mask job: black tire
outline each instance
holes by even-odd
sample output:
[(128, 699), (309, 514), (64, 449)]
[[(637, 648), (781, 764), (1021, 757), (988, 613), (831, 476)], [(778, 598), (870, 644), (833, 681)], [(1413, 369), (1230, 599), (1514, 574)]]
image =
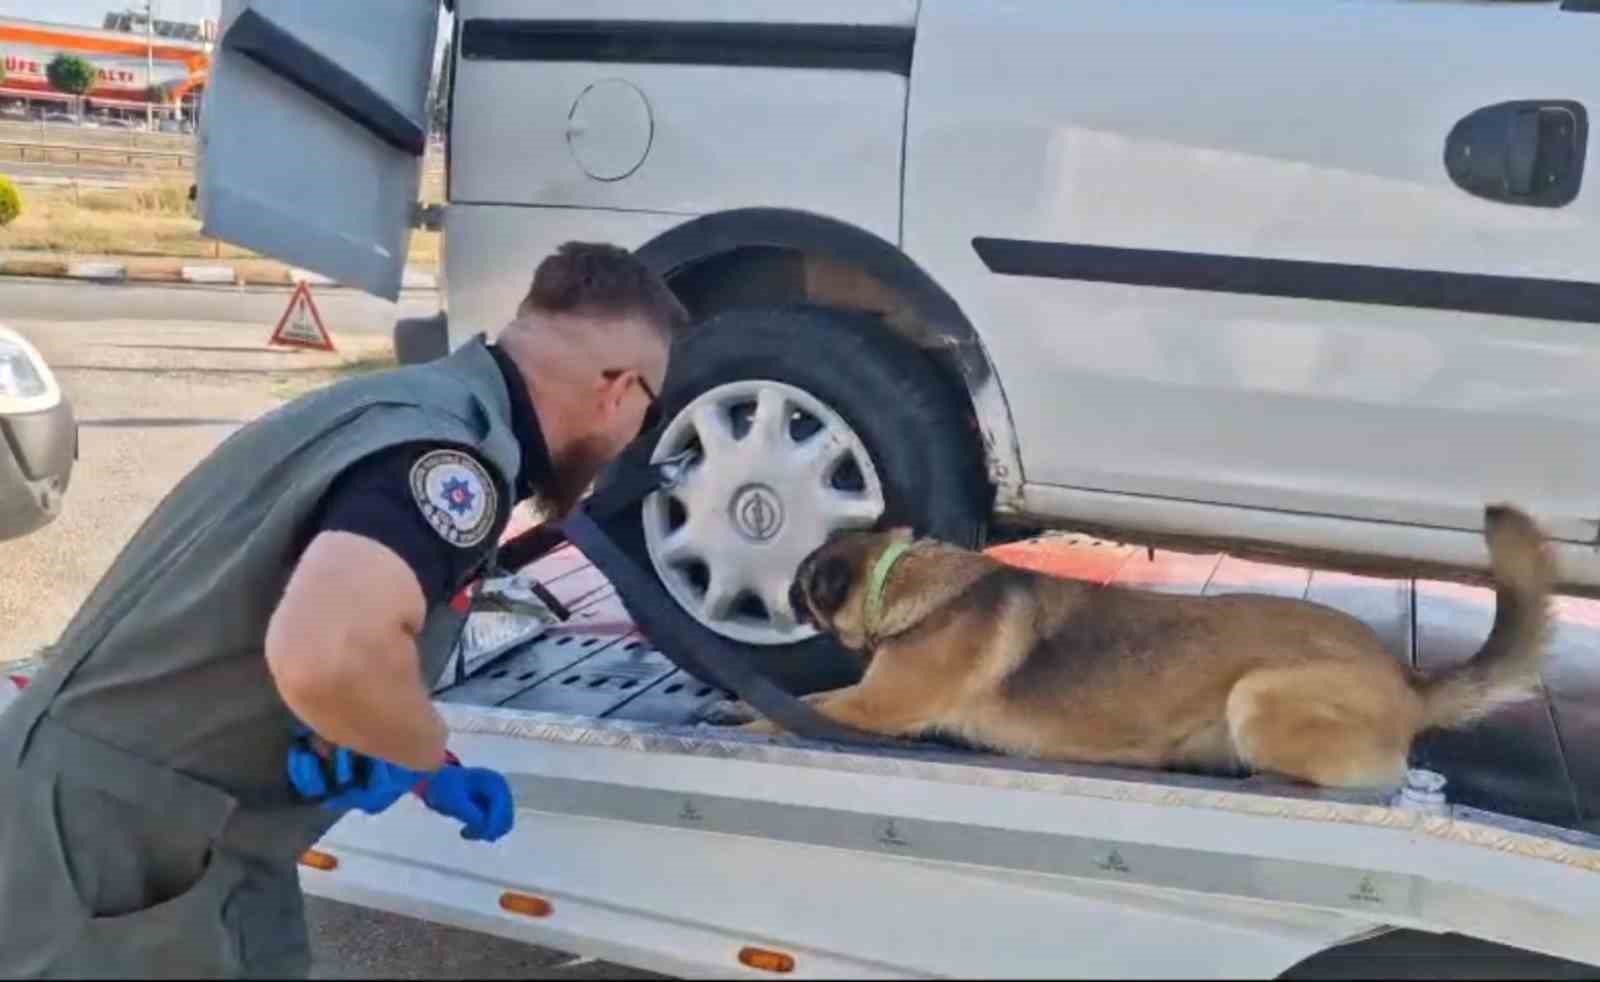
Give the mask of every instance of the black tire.
[[(703, 392), (730, 382), (759, 379), (782, 382), (803, 389), (841, 415), (865, 443), (884, 490), (886, 509), (878, 527), (909, 526), (919, 533), (976, 549), (983, 543), (991, 499), (980, 444), (964, 392), (940, 373), (928, 355), (895, 336), (875, 317), (812, 307), (747, 309), (723, 312), (695, 326), (676, 344), (662, 397), (663, 421), (668, 421)], [(750, 645), (725, 638), (721, 641), (750, 658), (769, 678), (795, 695), (851, 684), (862, 672), (856, 658), (823, 635), (789, 646)], [(644, 540), (640, 507), (634, 506), (605, 522), (604, 532), (655, 578)], [(673, 642), (692, 646), (694, 638), (714, 635), (675, 603), (662, 587), (656, 600), (655, 623), (667, 617), (674, 639), (652, 638), (670, 655)], [(627, 452), (648, 459), (660, 431), (638, 440)]]
[(431, 317), (402, 319), (396, 322), (393, 332), (394, 345), (397, 362), (402, 365), (412, 365), (426, 363), (443, 357), (449, 353), (448, 322), (442, 313)]

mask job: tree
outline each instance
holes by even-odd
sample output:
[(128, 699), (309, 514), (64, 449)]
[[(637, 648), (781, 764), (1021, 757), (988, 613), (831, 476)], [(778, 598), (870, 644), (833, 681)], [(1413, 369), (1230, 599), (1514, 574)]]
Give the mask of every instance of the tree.
[(59, 54), (47, 65), (46, 76), (51, 86), (58, 91), (78, 98), (78, 115), (82, 114), (82, 97), (88, 94), (94, 86), (97, 76), (96, 69), (86, 60), (77, 56), (65, 54)]

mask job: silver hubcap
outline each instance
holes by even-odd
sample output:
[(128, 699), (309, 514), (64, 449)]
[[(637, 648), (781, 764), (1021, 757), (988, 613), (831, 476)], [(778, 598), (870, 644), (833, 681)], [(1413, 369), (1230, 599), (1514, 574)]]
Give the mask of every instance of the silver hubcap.
[(666, 428), (651, 458), (657, 462), (688, 452), (691, 458), (674, 487), (647, 497), (643, 507), (644, 533), (653, 567), (673, 598), (702, 625), (732, 640), (759, 645), (788, 645), (814, 636), (815, 629), (797, 623), (787, 597), (799, 562), (836, 530), (870, 527), (884, 513), (883, 489), (864, 444), (843, 418), (803, 390), (777, 381), (734, 382), (708, 391), (686, 406)]

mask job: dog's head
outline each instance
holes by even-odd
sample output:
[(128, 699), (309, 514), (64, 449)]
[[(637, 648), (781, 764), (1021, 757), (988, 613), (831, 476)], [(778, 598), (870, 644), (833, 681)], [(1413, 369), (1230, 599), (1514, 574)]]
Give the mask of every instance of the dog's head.
[(809, 622), (833, 636), (844, 646), (859, 651), (867, 647), (870, 626), (865, 623), (873, 568), (886, 551), (897, 543), (909, 544), (914, 538), (909, 528), (897, 528), (886, 531), (849, 531), (835, 534), (800, 562), (789, 596), (790, 604), (795, 616), (803, 623)]

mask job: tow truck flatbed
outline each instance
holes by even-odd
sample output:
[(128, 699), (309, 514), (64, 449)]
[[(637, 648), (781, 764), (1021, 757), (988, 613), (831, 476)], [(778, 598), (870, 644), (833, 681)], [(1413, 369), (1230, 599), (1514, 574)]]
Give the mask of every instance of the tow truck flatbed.
[[(639, 634), (605, 579), (570, 547), (530, 567), (575, 616), (435, 693), (458, 753), (509, 773), (520, 803), (518, 830), (492, 847), (441, 837), (435, 819), (409, 800), (379, 818), (351, 815), (318, 846), (333, 868), (302, 870), (307, 892), (680, 975), (750, 977), (782, 972), (805, 977), (1009, 976), (1096, 977), (1202, 976), (1274, 977), (1326, 949), (1396, 928), (1457, 934), (1600, 966), (1600, 764), (1595, 763), (1600, 603), (1560, 600), (1546, 695), (1467, 732), (1424, 739), (1413, 765), (1445, 775), (1444, 804), (1167, 773), (1044, 764), (939, 748), (919, 751), (843, 749), (796, 739), (740, 736), (696, 722), (725, 692), (683, 673)], [(1307, 597), (1349, 611), (1377, 629), (1397, 656), (1426, 667), (1467, 657), (1487, 632), (1494, 608), (1489, 591), (1447, 583), (1375, 579), (1061, 537), (996, 549), (1008, 561), (1082, 579), (1184, 593), (1261, 592)]]

